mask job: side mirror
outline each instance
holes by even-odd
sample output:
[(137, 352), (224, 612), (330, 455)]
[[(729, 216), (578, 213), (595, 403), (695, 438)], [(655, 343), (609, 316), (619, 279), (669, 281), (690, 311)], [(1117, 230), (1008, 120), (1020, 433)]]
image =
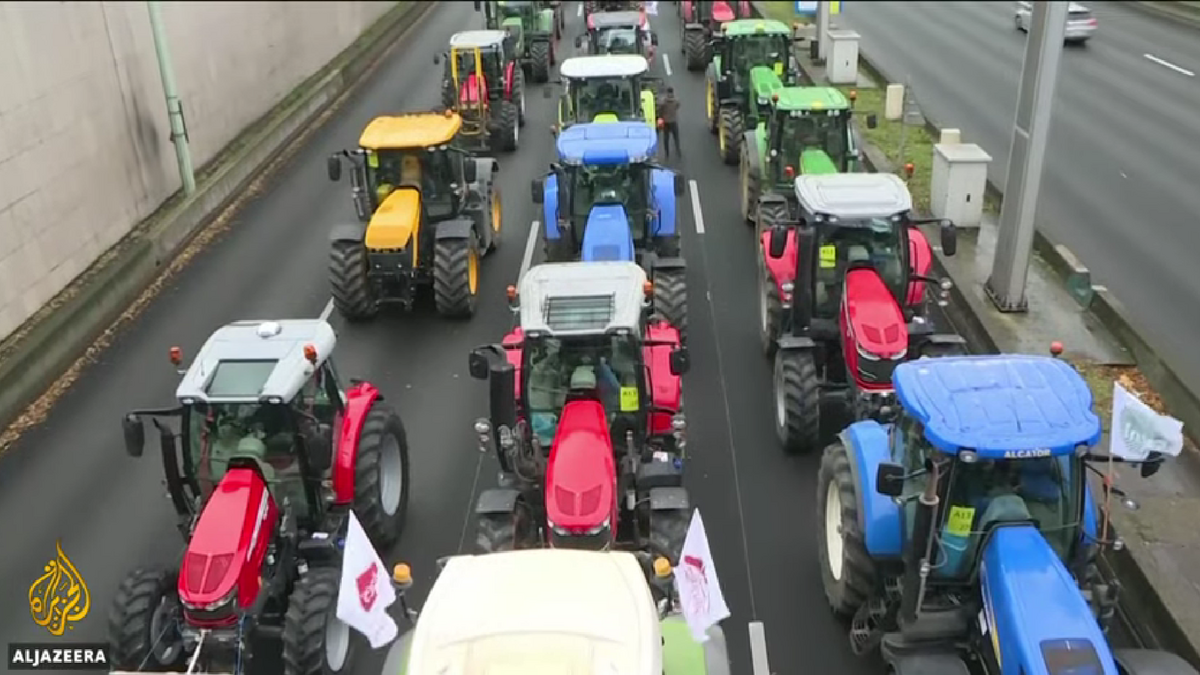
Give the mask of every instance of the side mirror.
[(902, 466), (890, 463), (882, 463), (877, 468), (875, 480), (875, 489), (878, 494), (890, 497), (897, 497), (902, 494), (906, 472)]
[(769, 237), (769, 243), (768, 252), (771, 258), (778, 259), (783, 256), (787, 242), (787, 232), (785, 228), (777, 226), (771, 229)]
[(464, 174), (464, 178), (467, 183), (474, 183), (478, 178), (478, 166), (476, 161), (471, 157), (465, 157), (463, 168)]
[(544, 204), (544, 183), (543, 179), (533, 179), (531, 182), (531, 197), (534, 204)]
[(685, 375), (690, 370), (690, 357), (686, 347), (681, 347), (674, 348), (669, 356), (669, 366), (671, 374), (677, 377)]
[(955, 256), (957, 245), (956, 228), (953, 222), (949, 220), (942, 220), (939, 225), (940, 231), (940, 241), (943, 254), (949, 256)]
[(867, 115), (866, 120), (866, 125), (868, 129), (873, 129), (877, 128), (878, 124), (877, 118), (876, 114), (872, 113)]
[(470, 377), (477, 380), (484, 380), (488, 379), (489, 369), (489, 357), (480, 349), (475, 349), (470, 352), (468, 362), (468, 369)]
[(440, 54), (435, 53), (433, 56), (433, 64), (435, 65), (439, 65), (441, 60), (440, 58)]
[(659, 39), (656, 33), (652, 32), (651, 31), (650, 36), (651, 43), (654, 47), (659, 45)]
[(581, 36), (576, 36), (574, 43), (576, 48), (578, 49), (582, 48), (584, 44), (585, 36), (579, 35)]
[(674, 194), (677, 196), (682, 196), (685, 192), (686, 180), (682, 174), (676, 173), (674, 175)]
[(1140, 466), (1140, 475), (1144, 478), (1149, 478), (1159, 471), (1163, 463), (1164, 458), (1161, 452), (1151, 451), (1148, 455), (1146, 461), (1143, 461)]
[(141, 418), (133, 414), (128, 414), (122, 418), (122, 427), (126, 451), (129, 456), (137, 458), (142, 456), (145, 443), (145, 430)]
[(478, 12), (482, 10), (482, 5), (481, 0), (474, 0), (474, 10)]
[(329, 179), (333, 182), (340, 181), (342, 168), (340, 158), (336, 155), (332, 155), (327, 158), (327, 171)]

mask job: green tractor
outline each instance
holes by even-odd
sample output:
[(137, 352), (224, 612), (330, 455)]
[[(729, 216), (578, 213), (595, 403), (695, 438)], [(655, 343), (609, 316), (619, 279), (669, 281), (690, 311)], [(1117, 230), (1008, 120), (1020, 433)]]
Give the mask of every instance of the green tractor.
[(745, 19), (727, 22), (713, 41), (713, 55), (706, 74), (706, 111), (710, 132), (717, 134), (721, 156), (726, 164), (733, 165), (739, 161), (740, 148), (747, 119), (752, 116), (765, 117), (771, 95), (785, 85), (798, 84), (799, 74), (792, 55), (792, 29), (782, 22), (766, 19)]
[[(647, 60), (639, 55), (622, 54), (572, 57), (563, 61), (560, 71), (563, 91), (558, 103), (558, 123), (552, 128), (555, 134), (576, 123), (597, 122), (643, 121), (652, 127), (656, 126), (656, 98), (662, 82), (648, 74), (649, 66)], [(543, 98), (553, 98), (549, 88), (543, 88)]]
[(549, 81), (553, 66), (556, 62), (554, 43), (561, 37), (561, 27), (559, 17), (561, 10), (554, 7), (551, 2), (523, 0), (493, 0), (485, 2), (475, 0), (475, 9), (484, 13), (486, 28), (494, 30), (504, 30), (513, 38), (516, 54), (526, 75), (534, 82), (543, 83)]
[[(797, 174), (826, 174), (861, 171), (861, 154), (851, 126), (853, 101), (834, 87), (786, 87), (780, 86), (757, 101), (757, 109), (748, 119), (750, 130), (744, 133), (740, 145), (741, 212), (747, 223), (758, 224), (760, 231), (774, 224), (789, 221), (795, 195), (793, 184)], [(873, 129), (878, 124), (874, 114), (865, 117), (866, 126)]]

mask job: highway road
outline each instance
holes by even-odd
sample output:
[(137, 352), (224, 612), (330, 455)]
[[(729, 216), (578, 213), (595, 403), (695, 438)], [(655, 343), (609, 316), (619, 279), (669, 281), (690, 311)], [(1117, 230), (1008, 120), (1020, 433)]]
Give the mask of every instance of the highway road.
[[(91, 614), (69, 634), (72, 641), (104, 640), (106, 613), (125, 573), (139, 566), (174, 564), (182, 545), (161, 486), (162, 468), (152, 452), (138, 461), (124, 456), (119, 421), (127, 408), (170, 404), (178, 378), (165, 356), (173, 344), (193, 355), (214, 328), (238, 318), (316, 317), (327, 302), (328, 231), (333, 223), (354, 218), (347, 185), (328, 182), (323, 165), (327, 153), (354, 145), (363, 126), (376, 114), (437, 106), (440, 71), (429, 63), (454, 31), (481, 25), (468, 3), (445, 3), (431, 14), (266, 187), (235, 218), (227, 235), (197, 257), (77, 382), (42, 426), (30, 431), (0, 461), (0, 518), (4, 553), (0, 558), (0, 634), (9, 642), (48, 640), (26, 611), (28, 589), (60, 542), (91, 588)], [(757, 348), (754, 272), (750, 232), (738, 219), (735, 169), (721, 165), (703, 120), (701, 76), (679, 71), (669, 76), (685, 103), (682, 134), (688, 153), (684, 171), (694, 183), (702, 215), (680, 209), (690, 269), (692, 371), (685, 380), (693, 453), (687, 482), (706, 519), (723, 587), (734, 615), (727, 625), (736, 669), (749, 671), (746, 621), (765, 621), (773, 666), (780, 672), (877, 673), (850, 655), (844, 629), (829, 616), (820, 586), (814, 532), (815, 457), (791, 460), (781, 455), (770, 427), (769, 367)], [(516, 154), (501, 157), (506, 242), (497, 255), (483, 261), (480, 309), (471, 322), (448, 322), (425, 313), (392, 315), (365, 325), (348, 326), (333, 318), (340, 340), (337, 359), (342, 376), (369, 378), (398, 406), (407, 425), (413, 476), (407, 532), (387, 561), (405, 560), (413, 566), (418, 604), (434, 579), (436, 558), (464, 550), (473, 496), (494, 479), (494, 462), (476, 451), (470, 423), (486, 411), (486, 387), (466, 376), (468, 349), (498, 339), (511, 324), (502, 289), (517, 278), (535, 208), (529, 200), (529, 181), (552, 160), (551, 106), (534, 87), (528, 99), (529, 121)], [(662, 52), (678, 60), (680, 40), (673, 8), (664, 5), (664, 16), (654, 20), (662, 36)], [(565, 48), (583, 24), (572, 2)], [(377, 674), (381, 656), (362, 658), (356, 673)]]
[[(1171, 356), (1172, 366), (1194, 387), (1200, 387), (1200, 359), (1194, 357), (1194, 338), (1200, 331), (1200, 276), (1195, 274), (1196, 216), (1199, 211), (1200, 133), (1200, 35), (1194, 29), (1146, 15), (1116, 2), (1088, 3), (1098, 20), (1099, 31), (1084, 48), (1065, 48), (1054, 106), (1046, 172), (1039, 204), (1038, 227), (1076, 252), (1093, 272), (1093, 276), (1116, 293), (1151, 339)], [(862, 34), (861, 50), (895, 82), (910, 81), (924, 112), (940, 126), (962, 128), (966, 141), (980, 144), (994, 157), (989, 174), (1003, 186), (1026, 38), (1013, 25), (1012, 2), (874, 2), (848, 4), (841, 22)]]

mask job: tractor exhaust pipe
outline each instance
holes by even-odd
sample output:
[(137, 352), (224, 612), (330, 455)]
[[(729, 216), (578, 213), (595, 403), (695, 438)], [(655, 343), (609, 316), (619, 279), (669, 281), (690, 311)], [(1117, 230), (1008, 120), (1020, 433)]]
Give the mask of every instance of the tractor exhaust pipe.
[(905, 572), (903, 582), (899, 619), (901, 626), (910, 625), (918, 618), (924, 595), (926, 582), (931, 569), (931, 559), (932, 533), (940, 500), (937, 493), (939, 480), (937, 458), (930, 460), (929, 480), (924, 491), (918, 499), (914, 521), (914, 529), (912, 541), (905, 557)]

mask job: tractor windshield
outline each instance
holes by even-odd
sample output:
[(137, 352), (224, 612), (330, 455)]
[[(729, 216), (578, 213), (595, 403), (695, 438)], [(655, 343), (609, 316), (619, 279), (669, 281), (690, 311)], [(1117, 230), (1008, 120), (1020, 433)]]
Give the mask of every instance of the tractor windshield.
[(454, 163), (449, 151), (431, 151), (424, 148), (372, 151), (367, 158), (368, 186), (375, 201), (375, 209), (399, 186), (413, 186), (421, 191), (421, 202), (428, 216), (435, 219), (451, 215), (454, 209), (453, 194), (447, 186), (458, 181)]
[(640, 54), (638, 35), (638, 28), (618, 26), (599, 29), (594, 40), (597, 52), (603, 54)]
[(571, 172), (570, 182), (572, 201), (572, 214), (574, 218), (586, 220), (594, 205), (604, 203), (623, 205), (629, 218), (633, 239), (638, 242), (644, 235), (644, 212), (646, 208), (646, 198), (648, 174), (642, 164), (606, 164), (575, 167)]
[(592, 122), (597, 115), (605, 113), (612, 114), (623, 120), (639, 118), (640, 93), (637, 89), (635, 79), (628, 77), (598, 77), (572, 81), (572, 103), (575, 111), (574, 120)]
[(523, 372), (528, 373), (524, 391), (531, 426), (541, 442), (547, 446), (552, 442), (560, 414), (569, 397), (580, 396), (594, 396), (603, 403), (611, 421), (616, 414), (641, 412), (637, 403), (641, 385), (641, 353), (635, 337), (628, 335), (599, 335), (584, 337), (562, 338), (550, 337), (532, 339), (525, 345)]
[[(809, 159), (812, 150), (821, 151), (834, 166), (836, 171), (847, 171), (848, 111), (808, 112), (795, 111), (785, 115), (780, 115), (780, 156), (798, 173), (825, 173), (819, 165), (824, 161)], [(785, 180), (780, 173), (778, 180)], [(805, 167), (806, 161), (813, 166)]]
[(819, 228), (816, 273), (815, 310), (818, 316), (835, 316), (841, 301), (841, 285), (847, 271), (852, 264), (869, 264), (876, 270), (884, 282), (897, 297), (906, 279), (907, 252), (904, 239), (900, 236), (902, 224), (885, 218), (843, 220)]
[(764, 65), (771, 66), (778, 62), (782, 62), (788, 52), (786, 40), (783, 36), (763, 34), (759, 35), (739, 36), (732, 39), (732, 66), (735, 74), (742, 74), (746, 73), (755, 66)]
[[(497, 44), (479, 48), (479, 56), (489, 88), (497, 86), (502, 82), (502, 76), (500, 64), (501, 45)], [(457, 76), (460, 83), (475, 71), (476, 62), (474, 49), (453, 49), (451, 57), (457, 64)], [(446, 79), (453, 79), (448, 71)], [(451, 66), (447, 60), (447, 71)]]

